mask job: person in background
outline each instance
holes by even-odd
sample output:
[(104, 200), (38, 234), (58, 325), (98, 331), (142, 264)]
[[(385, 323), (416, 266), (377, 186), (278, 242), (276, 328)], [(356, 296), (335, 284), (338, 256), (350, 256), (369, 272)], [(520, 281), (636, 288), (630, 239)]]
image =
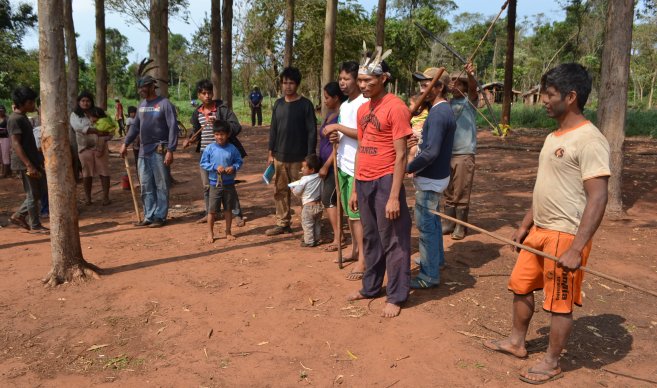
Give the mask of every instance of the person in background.
[(260, 91), (259, 87), (255, 86), (254, 87), (249, 96), (249, 104), (251, 111), (251, 118), (252, 126), (256, 126), (256, 115), (257, 117), (257, 122), (258, 126), (262, 126), (262, 106), (263, 96)]
[(125, 135), (126, 133), (124, 122), (124, 113), (123, 106), (121, 103), (119, 98), (115, 98), (116, 106), (115, 116), (115, 120), (118, 125), (119, 131), (119, 136), (121, 137)]
[(11, 147), (11, 140), (9, 137), (7, 126), (7, 121), (6, 108), (2, 105), (0, 105), (0, 156), (2, 171), (0, 174), (0, 178), (7, 178), (11, 177), (11, 167), (10, 163)]

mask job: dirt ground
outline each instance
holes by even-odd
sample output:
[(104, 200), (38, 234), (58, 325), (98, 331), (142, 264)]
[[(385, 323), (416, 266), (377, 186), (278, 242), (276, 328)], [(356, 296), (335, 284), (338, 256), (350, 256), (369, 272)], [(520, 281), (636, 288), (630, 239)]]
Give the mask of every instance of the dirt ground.
[[(267, 237), (263, 231), (274, 223), (272, 189), (259, 178), (265, 166), (266, 128), (245, 128), (241, 138), (249, 153), (237, 187), (248, 220), (246, 226), (234, 229), (238, 240), (229, 243), (223, 237), (210, 246), (205, 241), (206, 227), (195, 223), (203, 204), (196, 155), (192, 150), (177, 153), (172, 175), (180, 182), (171, 190), (171, 223), (163, 229), (136, 229), (130, 225), (135, 219), (129, 192), (121, 189), (122, 162), (115, 154), (111, 159), (113, 204), (104, 208), (98, 204), (80, 208), (81, 240), (85, 258), (109, 272), (99, 280), (47, 289), (39, 282), (51, 266), (49, 240), (7, 225), (7, 218), (23, 198), (19, 179), (0, 180), (0, 364), (0, 386), (88, 386), (92, 385), (185, 387), (289, 386), (354, 387), (523, 386), (517, 375), (536, 362), (547, 346), (548, 316), (538, 305), (529, 333), (529, 360), (519, 360), (482, 349), (484, 338), (499, 338), (510, 330), (511, 296), (505, 286), (516, 257), (510, 248), (485, 235), (473, 233), (460, 242), (445, 239), (448, 266), (439, 289), (413, 292), (398, 319), (379, 318), (385, 298), (347, 303), (344, 297), (361, 283), (344, 280), (350, 266), (341, 271), (333, 261), (337, 254), (318, 248), (300, 248), (299, 206), (293, 219), (294, 235)], [(593, 276), (586, 276), (584, 306), (575, 311), (575, 328), (561, 362), (566, 375), (554, 386), (650, 386), (657, 381), (657, 304), (656, 298)], [(634, 138), (627, 140), (623, 186), (627, 216), (621, 220), (605, 220), (595, 238), (589, 267), (655, 290), (657, 286), (657, 163), (654, 140)], [(509, 237), (529, 205), (544, 130), (521, 130), (504, 142), (481, 131), (470, 222)], [(413, 205), (412, 186), (407, 182), (409, 205)], [(417, 232), (413, 230), (413, 247), (417, 251)]]

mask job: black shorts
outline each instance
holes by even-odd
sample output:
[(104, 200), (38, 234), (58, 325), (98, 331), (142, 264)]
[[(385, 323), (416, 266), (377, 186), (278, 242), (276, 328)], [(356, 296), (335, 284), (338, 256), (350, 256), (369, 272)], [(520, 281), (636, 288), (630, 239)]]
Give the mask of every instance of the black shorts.
[(333, 168), (331, 167), (326, 177), (323, 181), (323, 186), (321, 196), (321, 202), (324, 208), (328, 208), (335, 207), (337, 203), (337, 196), (335, 182), (335, 177)]
[(236, 195), (236, 190), (234, 184), (229, 185), (225, 185), (222, 187), (217, 187), (210, 185), (209, 191), (208, 214), (213, 214), (219, 210), (223, 207), (223, 211), (232, 211), (234, 204)]

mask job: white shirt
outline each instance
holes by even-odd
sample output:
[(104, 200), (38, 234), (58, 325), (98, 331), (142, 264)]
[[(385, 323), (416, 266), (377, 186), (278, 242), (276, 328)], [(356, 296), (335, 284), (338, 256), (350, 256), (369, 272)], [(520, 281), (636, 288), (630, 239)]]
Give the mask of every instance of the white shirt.
[(321, 196), (321, 186), (322, 180), (319, 175), (320, 174), (315, 173), (310, 175), (304, 176), (299, 180), (288, 184), (292, 191), (296, 196), (301, 196), (302, 202), (304, 205), (310, 202), (319, 201)]
[[(337, 153), (337, 161), (339, 169), (353, 177), (355, 173), (355, 160), (358, 144), (358, 140), (347, 136), (340, 132), (339, 131), (340, 140)], [(340, 107), (340, 111), (338, 121), (339, 124), (352, 129), (357, 129), (357, 113), (360, 106), (369, 100), (361, 94), (353, 100), (343, 102)]]

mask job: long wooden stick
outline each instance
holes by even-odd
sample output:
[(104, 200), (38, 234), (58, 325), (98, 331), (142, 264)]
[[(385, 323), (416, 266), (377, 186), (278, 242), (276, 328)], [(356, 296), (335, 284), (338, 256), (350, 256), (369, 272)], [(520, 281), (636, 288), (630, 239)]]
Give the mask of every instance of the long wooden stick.
[(127, 155), (123, 158), (124, 160), (125, 166), (131, 192), (134, 206), (136, 215), (137, 215), (138, 223), (142, 221), (137, 200), (131, 173), (130, 168), (130, 167)]
[(410, 109), (409, 109), (411, 113), (416, 112), (418, 108), (424, 101), (431, 90), (437, 83), (444, 72), (446, 68), (442, 67), (441, 67), (433, 78), (429, 86), (421, 96), (415, 102), (411, 107)]
[[(555, 256), (519, 243), (507, 238), (498, 235), (461, 220), (455, 218), (436, 211), (431, 210), (430, 212), (437, 215), (442, 218), (456, 223), (494, 238), (498, 240), (543, 257), (553, 261), (558, 262), (559, 258)], [(631, 288), (645, 293), (657, 297), (657, 292), (652, 291), (604, 273), (585, 267), (581, 267), (578, 269), (596, 276)]]
[(333, 162), (334, 175), (335, 187), (337, 198), (336, 204), (337, 212), (338, 236), (337, 234), (338, 247), (337, 251), (338, 257), (338, 263), (339, 269), (343, 269), (342, 244), (342, 216), (341, 212), (342, 208), (341, 199), (341, 195), (338, 177), (337, 157), (337, 153), (338, 143), (334, 143), (332, 152)]
[[(508, 6), (509, 0), (506, 0), (502, 6), (499, 12), (489, 26), (485, 34), (480, 40), (477, 46), (473, 52), (468, 59), (467, 62), (472, 62), (478, 51), (481, 46), (491, 31), (503, 12), (506, 8)], [(463, 74), (463, 70), (461, 70), (456, 78), (459, 78)]]

